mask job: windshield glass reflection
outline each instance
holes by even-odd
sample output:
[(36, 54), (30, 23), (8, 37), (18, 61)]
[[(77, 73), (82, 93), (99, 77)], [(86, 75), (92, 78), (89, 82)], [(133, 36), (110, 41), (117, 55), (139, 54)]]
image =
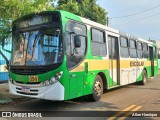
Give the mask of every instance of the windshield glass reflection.
[(32, 31), (28, 32), (18, 33), (13, 34), (13, 51), (11, 64), (14, 65), (25, 65), (29, 66), (34, 65), (34, 66), (45, 65), (55, 64), (61, 62), (62, 62), (63, 57), (62, 46), (62, 42), (60, 38), (61, 33), (60, 29), (54, 28), (56, 29), (49, 29)]

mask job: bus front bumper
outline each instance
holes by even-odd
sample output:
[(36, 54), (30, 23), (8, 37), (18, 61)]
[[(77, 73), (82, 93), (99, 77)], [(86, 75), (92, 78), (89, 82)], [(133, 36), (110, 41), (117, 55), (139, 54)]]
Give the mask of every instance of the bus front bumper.
[(10, 82), (12, 81), (9, 81), (9, 92), (14, 95), (18, 95), (23, 96), (36, 98), (50, 100), (57, 100), (61, 101), (64, 100), (64, 87), (60, 82), (56, 82), (55, 84), (47, 86), (38, 86), (34, 85), (22, 84), (15, 84)]

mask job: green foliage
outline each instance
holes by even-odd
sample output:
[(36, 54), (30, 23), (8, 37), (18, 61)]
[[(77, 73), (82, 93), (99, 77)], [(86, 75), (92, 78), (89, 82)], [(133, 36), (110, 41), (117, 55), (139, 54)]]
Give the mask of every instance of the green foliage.
[(97, 4), (96, 3), (97, 0), (60, 0), (58, 1), (58, 5), (57, 9), (61, 10), (65, 10), (69, 12), (71, 12), (78, 15), (94, 21), (102, 24), (105, 25), (107, 24), (107, 12)]
[(1, 0), (0, 5), (0, 40), (1, 42), (2, 38), (8, 38), (11, 34), (10, 35), (11, 31), (11, 27), (12, 21), (13, 21), (18, 18), (25, 15), (30, 13), (43, 11), (48, 10), (54, 10), (54, 8), (51, 4), (51, 1), (54, 1), (52, 0)]
[[(2, 38), (6, 38), (10, 37), (11, 29), (11, 25), (14, 20), (20, 17), (30, 13), (43, 11), (48, 10), (54, 10), (54, 6), (50, 3), (57, 0), (1, 0), (0, 5), (0, 40), (1, 42)], [(97, 0), (58, 0), (58, 4), (57, 9), (65, 10), (73, 13), (78, 15), (92, 20), (100, 23), (106, 25), (107, 21), (107, 16), (106, 18), (107, 13), (105, 10), (98, 5), (96, 3)]]
[(67, 4), (63, 4), (59, 6), (58, 7), (59, 10), (63, 10), (71, 12), (76, 14), (76, 12), (77, 14), (79, 10), (78, 3), (77, 2), (73, 3), (74, 2), (68, 2)]

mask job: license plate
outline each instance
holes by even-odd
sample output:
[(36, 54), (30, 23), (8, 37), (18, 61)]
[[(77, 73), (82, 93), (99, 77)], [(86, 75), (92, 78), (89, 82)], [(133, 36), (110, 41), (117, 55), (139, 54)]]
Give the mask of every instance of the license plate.
[(30, 92), (30, 88), (26, 87), (22, 87), (22, 92), (29, 93)]

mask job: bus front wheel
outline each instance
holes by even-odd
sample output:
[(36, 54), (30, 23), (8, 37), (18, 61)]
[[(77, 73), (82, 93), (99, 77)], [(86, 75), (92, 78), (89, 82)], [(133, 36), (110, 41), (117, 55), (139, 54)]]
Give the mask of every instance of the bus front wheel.
[(99, 101), (103, 93), (103, 84), (102, 79), (100, 75), (97, 75), (94, 80), (93, 88), (92, 89), (92, 93), (90, 99), (91, 97), (91, 101)]

